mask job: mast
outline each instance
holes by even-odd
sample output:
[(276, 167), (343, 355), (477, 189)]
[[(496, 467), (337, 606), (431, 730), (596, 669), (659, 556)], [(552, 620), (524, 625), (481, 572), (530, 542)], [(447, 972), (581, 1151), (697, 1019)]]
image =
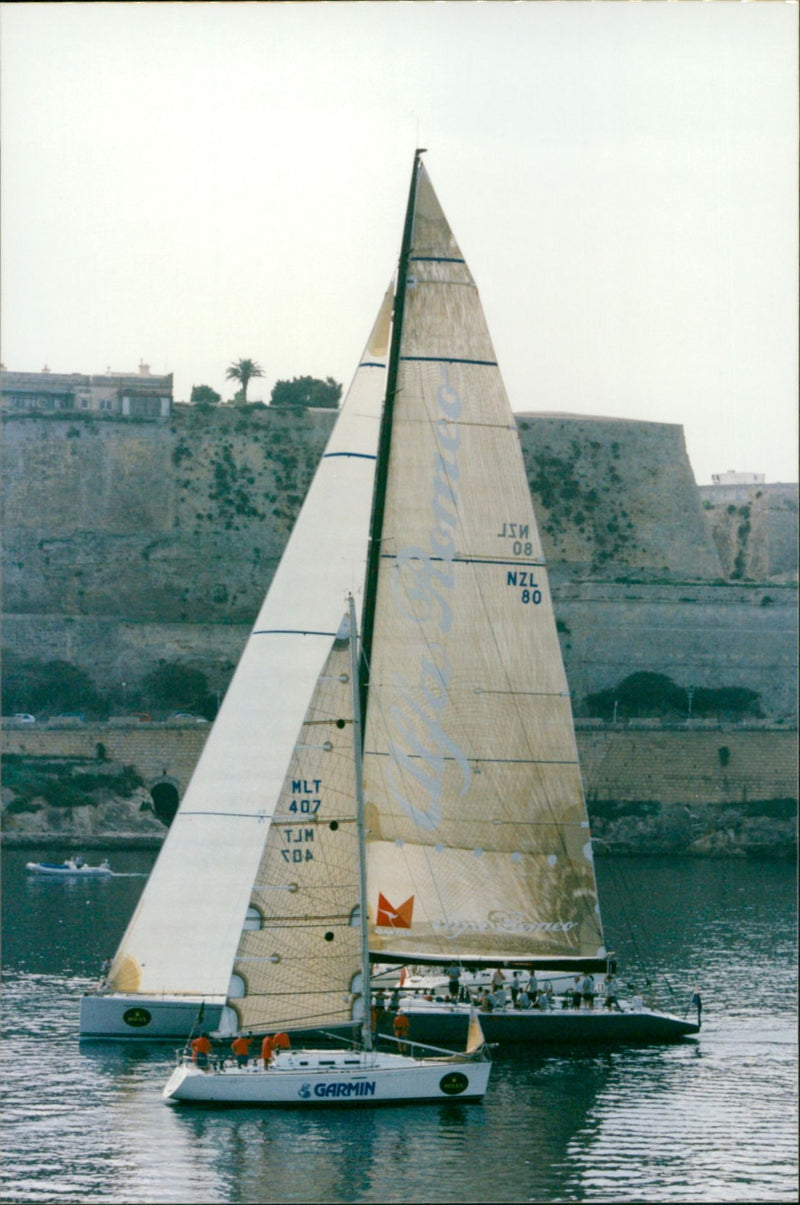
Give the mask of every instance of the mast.
[(396, 394), (409, 259), (413, 232), (419, 171), (424, 148), (417, 148), (415, 153), (399, 261), (393, 311), (392, 335), (386, 383), (386, 393), (379, 435), (376, 471), (370, 530), (362, 620), (362, 667), (361, 696), (362, 710), (366, 713), (367, 684), (370, 670), (375, 605), (386, 495), (389, 454), (391, 443), (394, 401)]
[(361, 933), (362, 1024), (362, 1047), (369, 1052), (372, 1048), (371, 1003), (369, 949), (367, 911), (367, 890), (365, 814), (363, 787), (363, 767), (358, 645), (357, 638), (355, 606), (353, 598), (350, 594), (348, 600), (352, 692), (353, 700), (353, 736), (359, 865), (359, 905)]

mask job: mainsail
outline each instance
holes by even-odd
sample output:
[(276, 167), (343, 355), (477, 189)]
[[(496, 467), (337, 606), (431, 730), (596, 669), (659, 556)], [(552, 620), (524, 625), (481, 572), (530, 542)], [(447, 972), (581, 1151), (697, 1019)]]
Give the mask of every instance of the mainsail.
[[(387, 294), (299, 517), (197, 766), (136, 910), (113, 961), (109, 977), (110, 991), (127, 996), (171, 994), (221, 1002), (227, 997), (232, 968), (273, 815), (282, 796), (288, 766), (311, 699), (338, 630), (348, 594), (361, 601), (381, 403), (383, 399), (391, 317), (391, 296)], [(110, 1010), (113, 996), (95, 998), (93, 1015), (107, 1003)]]
[(568, 689), (560, 653), (546, 569), (516, 429), (474, 282), (417, 155), (401, 256), (389, 380), (380, 447), (370, 569), (364, 619), (368, 680), (364, 758), (371, 949), (378, 960), (441, 963), (457, 958), (474, 965), (501, 961), (556, 966), (563, 960), (602, 960), (605, 952)]

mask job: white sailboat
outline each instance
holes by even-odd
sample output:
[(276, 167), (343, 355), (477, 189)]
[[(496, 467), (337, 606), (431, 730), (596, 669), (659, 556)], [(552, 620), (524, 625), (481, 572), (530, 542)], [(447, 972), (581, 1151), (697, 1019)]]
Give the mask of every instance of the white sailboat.
[[(283, 806), (299, 804), (303, 785), (314, 779), (333, 805), (319, 827), (289, 811), (284, 834), (273, 824), (268, 842), (277, 873), (264, 887), (287, 889), (268, 903), (255, 947), (273, 951), (267, 958), (255, 953), (251, 958), (266, 969), (270, 989), (255, 1004), (258, 1025), (307, 1027), (329, 1017), (333, 1024), (361, 1016), (361, 1044), (347, 1049), (296, 1049), (280, 1045), (262, 1060), (227, 1060), (202, 1067), (190, 1053), (183, 1054), (162, 1093), (167, 1102), (242, 1105), (345, 1105), (435, 1101), (457, 1096), (461, 1100), (480, 1100), (486, 1092), (491, 1066), (477, 1015), (472, 1012), (465, 1054), (458, 1055), (441, 1050), (407, 1053), (404, 1041), (399, 1051), (378, 1050), (373, 1043), (371, 1008), (364, 1006), (364, 984), (369, 998), (369, 956), (367, 926), (360, 922), (367, 913), (367, 897), (361, 745), (360, 690), (354, 603), (350, 598), (348, 619), (333, 648), (298, 741), (282, 801)], [(319, 725), (329, 731), (328, 739), (320, 741)], [(285, 858), (299, 845), (301, 858)], [(287, 871), (297, 879), (287, 884)], [(350, 662), (343, 658), (349, 644)]]
[[(212, 1032), (221, 1025), (227, 999), (241, 995), (241, 977), (232, 970), (237, 948), (262, 915), (251, 897), (299, 731), (339, 626), (347, 596), (353, 594), (358, 608), (362, 595), (380, 416), (385, 389), (392, 307), (391, 292), (387, 292), (297, 521), (183, 799), (101, 989), (81, 999), (80, 1032), (82, 1038), (184, 1039), (197, 1022)], [(300, 802), (298, 815), (317, 825), (317, 805)]]
[[(270, 1032), (278, 1026), (343, 1032), (355, 1019), (352, 985), (345, 970), (334, 972), (331, 953), (358, 939), (359, 916), (350, 915), (352, 894), (331, 885), (336, 835), (347, 830), (338, 810), (353, 793), (345, 758), (332, 756), (343, 704), (335, 699), (342, 671), (326, 665), (346, 594), (354, 595), (363, 630), (364, 772), (369, 956), (382, 965), (522, 971), (543, 968), (553, 974), (604, 973), (608, 967), (571, 711), (544, 560), (515, 426), (474, 282), (417, 152), (393, 301), (385, 304), (250, 640), (135, 915), (112, 964), (108, 992), (83, 998), (82, 1036), (184, 1037), (200, 1014), (208, 1030)], [(638, 1010), (607, 1017), (589, 1011), (581, 1028), (602, 1041), (661, 1040), (697, 1031), (691, 1022)], [(409, 999), (402, 1005), (414, 1040), (438, 1045), (466, 1039), (471, 1006)], [(309, 942), (299, 940), (302, 919), (321, 898), (328, 902), (328, 920)], [(508, 1015), (516, 1022), (513, 1040), (551, 1041), (540, 1019)], [(286, 1012), (310, 981), (320, 985), (318, 1002), (303, 992), (304, 1014)], [(502, 1040), (499, 1010), (483, 1018), (487, 1039)], [(317, 745), (316, 769), (298, 761), (300, 747)], [(338, 1006), (331, 1008), (330, 975), (340, 974)]]

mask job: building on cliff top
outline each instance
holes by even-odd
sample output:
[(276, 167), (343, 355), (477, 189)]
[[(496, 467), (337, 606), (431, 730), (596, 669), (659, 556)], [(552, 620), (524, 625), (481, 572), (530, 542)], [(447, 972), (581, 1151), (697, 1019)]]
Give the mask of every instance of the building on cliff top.
[(747, 472), (740, 472), (733, 470), (729, 470), (725, 472), (712, 474), (712, 484), (726, 486), (731, 485), (756, 485), (765, 483), (765, 474), (761, 473)]
[(2, 370), (0, 374), (0, 405), (4, 411), (21, 412), (101, 412), (129, 417), (151, 419), (168, 418), (172, 412), (173, 396), (173, 374), (161, 375), (151, 374), (149, 365), (140, 362), (138, 373), (68, 374), (53, 373), (48, 369), (35, 373)]

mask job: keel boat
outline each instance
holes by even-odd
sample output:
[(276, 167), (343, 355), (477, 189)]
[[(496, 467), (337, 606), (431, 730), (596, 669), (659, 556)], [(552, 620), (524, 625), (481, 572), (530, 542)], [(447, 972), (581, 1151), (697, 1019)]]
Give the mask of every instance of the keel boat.
[[(456, 1097), (467, 1102), (483, 1099), (492, 1068), (477, 1015), (472, 1009), (465, 1054), (416, 1047), (407, 1053), (404, 1039), (391, 1038), (401, 1050), (386, 1051), (375, 1048), (370, 993), (368, 931), (361, 919), (367, 916), (367, 899), (359, 669), (355, 628), (355, 607), (351, 597), (347, 622), (334, 645), (322, 679), (339, 685), (328, 692), (322, 683), (311, 705), (291, 769), (292, 775), (321, 772), (320, 761), (340, 761), (338, 821), (330, 821), (314, 844), (315, 870), (304, 880), (304, 913), (283, 917), (283, 935), (275, 929), (275, 941), (295, 965), (297, 946), (309, 953), (327, 938), (332, 948), (327, 956), (306, 964), (305, 982), (296, 984), (291, 970), (287, 977), (291, 990), (280, 993), (276, 977), (274, 999), (260, 1016), (280, 1010), (301, 1029), (310, 1014), (327, 1010), (335, 1015), (344, 1003), (354, 1018), (360, 1011), (360, 1045), (356, 1048), (294, 1050), (285, 1034), (281, 1043), (269, 1036), (261, 1058), (251, 1061), (238, 1042), (232, 1044), (238, 1058), (210, 1062), (205, 1048), (183, 1053), (162, 1094), (167, 1102), (224, 1105), (342, 1106), (433, 1102)], [(311, 727), (319, 720), (324, 698), (330, 704), (346, 683), (352, 692), (352, 708), (337, 706), (338, 734), (326, 749), (312, 743)], [(347, 917), (350, 932), (336, 931), (337, 918), (330, 905), (336, 894), (345, 899), (355, 879), (359, 885), (358, 908)], [(350, 674), (341, 664), (342, 643), (350, 644)], [(352, 790), (348, 765), (349, 746), (353, 755)]]
[[(568, 687), (561, 658), (547, 572), (516, 428), (475, 284), (418, 152), (414, 163), (398, 268), (272, 584), (147, 886), (111, 966), (107, 988), (82, 1000), (83, 1037), (184, 1037), (196, 1023), (219, 1033), (269, 1033), (290, 1024), (303, 1033), (351, 1034), (363, 991), (354, 987), (349, 962), (333, 965), (365, 923), (371, 961), (383, 967), (431, 969), (455, 963), (464, 971), (545, 971), (553, 976), (606, 975), (614, 964), (605, 944)], [(346, 597), (353, 597), (362, 646), (358, 672), (362, 708), (367, 905), (358, 909), (352, 868), (354, 783), (340, 739), (349, 729), (345, 675), (330, 663)], [(698, 1030), (692, 1022), (648, 1011), (619, 1009), (619, 1018), (588, 1012), (580, 1027), (614, 1041), (666, 1040)], [(466, 1040), (470, 1004), (408, 998), (400, 1008), (416, 1041), (438, 1044), (454, 1029)], [(515, 1021), (514, 1040), (550, 1041), (539, 1017)], [(300, 936), (310, 914), (325, 918), (312, 935)]]

